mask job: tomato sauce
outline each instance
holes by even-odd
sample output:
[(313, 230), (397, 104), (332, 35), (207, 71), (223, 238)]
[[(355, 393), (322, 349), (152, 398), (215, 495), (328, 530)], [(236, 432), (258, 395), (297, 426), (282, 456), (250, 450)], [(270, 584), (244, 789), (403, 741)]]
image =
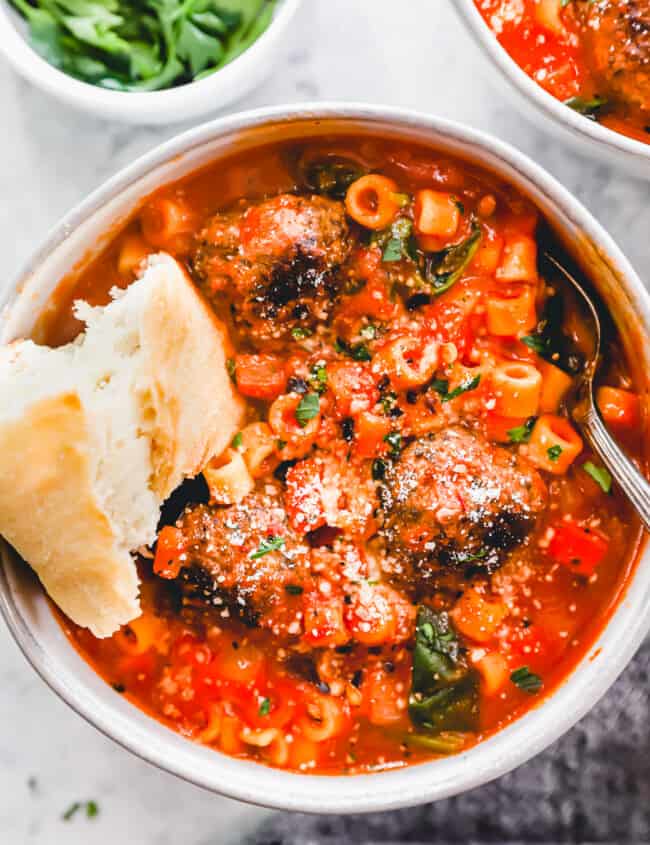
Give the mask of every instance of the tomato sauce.
[(595, 4), (580, 0), (475, 0), (477, 7), (505, 50), (520, 67), (545, 90), (589, 119), (596, 120), (612, 130), (645, 143), (650, 143), (650, 8), (646, 2), (631, 5), (624, 0), (599, 0)]
[[(562, 682), (593, 643), (626, 586), (640, 541), (640, 525), (625, 499), (569, 421), (570, 395), (591, 343), (588, 324), (572, 298), (538, 257), (538, 245), (551, 243), (537, 212), (524, 197), (486, 172), (430, 150), (376, 139), (333, 139), (270, 147), (220, 162), (154, 194), (98, 258), (62, 287), (40, 332), (53, 345), (68, 342), (81, 328), (71, 315), (74, 298), (106, 303), (111, 287), (131, 284), (144, 254), (163, 249), (176, 256), (229, 328), (236, 352), (229, 364), (232, 379), (248, 405), (247, 422), (224, 455), (216, 456), (199, 479), (184, 484), (164, 507), (156, 545), (139, 551), (142, 615), (110, 638), (99, 639), (61, 617), (70, 640), (117, 693), (179, 733), (224, 753), (302, 772), (362, 773), (406, 765), (468, 748), (538, 704)], [(630, 452), (640, 454), (639, 400), (614, 337), (605, 353), (600, 410)]]

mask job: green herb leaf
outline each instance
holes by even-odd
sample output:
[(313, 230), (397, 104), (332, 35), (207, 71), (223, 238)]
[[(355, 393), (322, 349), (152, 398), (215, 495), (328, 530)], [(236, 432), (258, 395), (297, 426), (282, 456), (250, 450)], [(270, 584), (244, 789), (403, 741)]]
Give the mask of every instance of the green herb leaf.
[(67, 821), (71, 820), (81, 807), (81, 802), (77, 801), (70, 805), (66, 811), (62, 815), (62, 820)]
[(527, 666), (523, 666), (511, 673), (510, 678), (515, 685), (522, 690), (530, 694), (535, 694), (539, 692), (543, 685), (542, 679), (536, 674), (531, 672)]
[(232, 380), (235, 380), (236, 376), (236, 369), (235, 358), (229, 357), (226, 361), (226, 368), (229, 375)]
[(310, 329), (300, 327), (296, 327), (292, 329), (291, 334), (294, 339), (299, 340), (306, 338), (312, 335), (312, 333)]
[(311, 191), (338, 199), (343, 199), (349, 186), (364, 174), (364, 170), (355, 162), (339, 157), (332, 157), (305, 164), (301, 162), (302, 180)]
[(320, 403), (318, 394), (314, 393), (308, 393), (303, 395), (296, 409), (295, 414), (298, 425), (303, 428), (307, 425), (309, 421), (318, 415), (320, 408)]
[(438, 252), (430, 253), (425, 257), (423, 268), (424, 279), (431, 287), (434, 294), (439, 295), (450, 289), (461, 277), (476, 253), (482, 238), (481, 226), (474, 220), (470, 235), (463, 241)]
[(600, 467), (596, 465), (591, 461), (586, 461), (582, 466), (583, 470), (592, 477), (605, 493), (608, 494), (611, 492), (613, 479), (610, 473), (605, 467)]
[(242, 433), (238, 432), (233, 438), (231, 442), (231, 447), (234, 449), (238, 449), (242, 444), (243, 440)]
[(385, 435), (383, 439), (390, 447), (390, 455), (394, 458), (399, 457), (402, 447), (402, 436), (400, 432), (396, 431), (392, 431)]
[(449, 384), (448, 380), (438, 379), (434, 379), (431, 383), (431, 387), (441, 396), (441, 402), (445, 403), (452, 400), (465, 393), (475, 389), (480, 385), (481, 376), (480, 374), (468, 380), (467, 380), (449, 392)]
[(97, 803), (92, 800), (86, 801), (86, 815), (88, 819), (95, 818), (99, 813), (99, 808)]
[(416, 640), (413, 655), (411, 690), (409, 700), (409, 714), (413, 723), (419, 728), (435, 734), (449, 730), (470, 730), (475, 729), (478, 711), (478, 698), (476, 676), (468, 667), (463, 657), (456, 634), (452, 627), (447, 612), (437, 613), (427, 606), (419, 606), (416, 623)]
[(555, 444), (547, 449), (547, 454), (549, 458), (552, 462), (556, 462), (562, 454), (563, 450), (559, 444)]
[(337, 338), (334, 345), (336, 351), (340, 354), (346, 355), (354, 360), (361, 362), (366, 362), (371, 360), (372, 356), (366, 344), (362, 343), (360, 344), (352, 345), (340, 338)]
[(285, 590), (288, 594), (296, 596), (303, 594), (303, 587), (299, 585), (289, 584), (285, 584)]
[(259, 706), (258, 713), (259, 716), (266, 716), (270, 714), (271, 703), (270, 699), (266, 696), (261, 702)]
[(510, 442), (515, 443), (524, 443), (529, 441), (536, 419), (535, 417), (531, 417), (523, 424), (507, 431)]
[(269, 553), (280, 550), (285, 546), (285, 540), (283, 537), (275, 536), (270, 536), (270, 537), (262, 539), (257, 550), (249, 555), (249, 559), (254, 560), (258, 559)]
[(585, 98), (578, 96), (572, 97), (564, 101), (565, 104), (578, 113), (592, 120), (596, 120), (603, 110), (608, 104), (607, 98), (596, 95), (590, 98)]
[(384, 243), (382, 254), (382, 262), (387, 263), (399, 261), (410, 256), (409, 251), (409, 241), (411, 237), (413, 229), (413, 224), (411, 220), (407, 218), (399, 218), (392, 224), (387, 238)]
[(443, 731), (436, 735), (413, 733), (415, 734), (406, 734), (405, 741), (408, 746), (414, 746), (438, 754), (447, 755), (457, 753), (463, 749), (467, 744), (469, 738), (467, 733), (456, 731)]
[(326, 391), (328, 379), (326, 367), (324, 364), (315, 364), (312, 369), (309, 380), (310, 387), (321, 396)]
[(381, 481), (385, 478), (386, 470), (386, 465), (384, 461), (378, 458), (373, 461), (371, 471), (373, 480), (377, 481)]
[(577, 374), (583, 367), (584, 359), (571, 337), (565, 334), (563, 329), (564, 319), (564, 302), (560, 294), (555, 294), (546, 301), (542, 316), (537, 325), (534, 333), (521, 338), (522, 342), (542, 358), (572, 376)]

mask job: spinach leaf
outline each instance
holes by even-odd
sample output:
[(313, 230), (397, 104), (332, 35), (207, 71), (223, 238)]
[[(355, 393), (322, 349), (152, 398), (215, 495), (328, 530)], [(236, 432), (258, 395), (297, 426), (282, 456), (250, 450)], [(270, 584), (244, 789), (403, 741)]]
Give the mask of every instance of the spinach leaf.
[(426, 254), (423, 261), (422, 271), (425, 282), (430, 285), (434, 294), (439, 295), (450, 289), (461, 277), (478, 249), (482, 238), (481, 226), (473, 220), (471, 234), (464, 240), (440, 251)]
[(412, 680), (409, 702), (409, 713), (411, 720), (418, 728), (435, 734), (449, 730), (471, 730), (475, 728), (477, 715), (477, 685), (475, 673), (469, 669), (462, 656), (457, 636), (451, 625), (448, 614), (444, 612), (438, 613), (426, 606), (419, 606), (416, 624), (416, 639), (413, 657)]
[(301, 163), (302, 179), (308, 188), (315, 193), (325, 195), (337, 199), (343, 199), (350, 185), (364, 174), (364, 170), (355, 162), (338, 156), (333, 156), (307, 163)]
[(399, 261), (412, 256), (411, 243), (413, 228), (413, 222), (407, 218), (402, 217), (397, 219), (383, 237), (382, 262), (387, 263)]

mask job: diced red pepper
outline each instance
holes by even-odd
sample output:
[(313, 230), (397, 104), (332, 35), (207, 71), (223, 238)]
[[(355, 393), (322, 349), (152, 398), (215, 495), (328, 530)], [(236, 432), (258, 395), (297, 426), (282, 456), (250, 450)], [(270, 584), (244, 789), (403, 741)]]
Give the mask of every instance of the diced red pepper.
[(182, 567), (181, 556), (184, 550), (184, 537), (181, 530), (173, 526), (164, 526), (158, 536), (156, 551), (153, 564), (153, 572), (161, 578), (172, 579), (177, 577)]
[(563, 521), (554, 527), (554, 534), (548, 549), (549, 556), (557, 562), (567, 567), (573, 572), (587, 577), (591, 576), (607, 554), (609, 543), (608, 538), (601, 533), (592, 529), (581, 527), (578, 523), (571, 521)]

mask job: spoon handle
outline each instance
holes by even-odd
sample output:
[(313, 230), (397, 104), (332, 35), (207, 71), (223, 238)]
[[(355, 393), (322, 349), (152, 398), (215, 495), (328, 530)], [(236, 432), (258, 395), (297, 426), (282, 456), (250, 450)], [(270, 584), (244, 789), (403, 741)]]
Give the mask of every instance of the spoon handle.
[(646, 531), (650, 532), (650, 484), (633, 463), (625, 454), (609, 433), (594, 405), (591, 404), (582, 420), (582, 428), (587, 439), (621, 488), (632, 503), (645, 527)]

